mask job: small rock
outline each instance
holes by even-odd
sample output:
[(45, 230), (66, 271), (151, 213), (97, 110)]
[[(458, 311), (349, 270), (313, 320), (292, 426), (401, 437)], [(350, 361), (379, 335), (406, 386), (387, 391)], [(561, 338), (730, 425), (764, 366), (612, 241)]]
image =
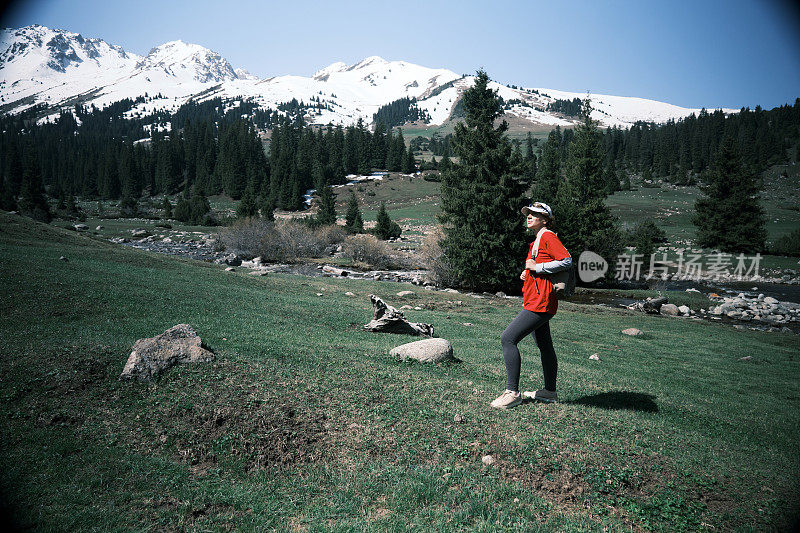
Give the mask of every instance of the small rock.
[(104, 229), (104, 226), (100, 225), (99, 224), (96, 228), (96, 231), (100, 231)]
[(316, 293), (316, 296), (320, 297), (323, 296), (323, 293)]
[(622, 333), (626, 335), (633, 336), (638, 336), (643, 335), (642, 331), (636, 328), (627, 328), (629, 329), (622, 330)]
[(405, 290), (407, 291), (401, 291), (397, 293), (397, 296), (402, 297), (411, 297), (417, 295), (413, 292), (415, 291)]
[(745, 356), (738, 359), (741, 361), (748, 361), (752, 360), (752, 356)]
[(474, 324), (469, 322), (466, 322), (462, 324), (465, 326), (474, 326)]
[(483, 464), (488, 466), (494, 464), (495, 462), (495, 458), (491, 455), (486, 455), (482, 456), (482, 460)]
[(500, 298), (504, 298), (508, 295), (502, 291), (499, 291), (494, 295)]
[(252, 271), (248, 273), (248, 275), (255, 276), (267, 276), (268, 274), (268, 272), (264, 270), (255, 270), (257, 271)]
[(769, 304), (779, 304), (780, 302), (776, 299), (772, 297), (765, 297), (763, 300), (764, 303)]
[(226, 270), (224, 271), (231, 272), (235, 272), (235, 268), (233, 267), (228, 267), (224, 269)]
[(64, 256), (60, 256), (59, 260), (66, 262), (68, 262), (68, 258), (67, 258)]
[(515, 503), (519, 503), (520, 501), (520, 499), (515, 497), (513, 501)]
[(454, 422), (457, 423), (463, 423), (465, 422), (465, 418), (460, 414), (456, 414), (454, 417)]
[(136, 228), (131, 230), (130, 231), (132, 236), (135, 237), (143, 238), (148, 236), (151, 234), (145, 229), (140, 228)]
[(72, 227), (77, 231), (86, 231), (90, 228), (85, 224), (77, 224)]
[(592, 360), (599, 361), (601, 360), (599, 354), (597, 353), (593, 353), (595, 354), (590, 355), (589, 359)]
[(459, 294), (459, 291), (455, 289), (450, 288), (446, 288), (442, 290), (444, 291), (442, 292), (446, 292), (454, 294)]
[(353, 297), (357, 296), (353, 293), (349, 291), (345, 293), (345, 296), (352, 297)]

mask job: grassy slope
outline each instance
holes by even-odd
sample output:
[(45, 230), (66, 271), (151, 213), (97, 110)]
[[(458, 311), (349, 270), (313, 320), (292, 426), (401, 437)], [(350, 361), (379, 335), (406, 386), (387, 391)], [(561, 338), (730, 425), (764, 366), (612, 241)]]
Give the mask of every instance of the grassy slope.
[[(553, 322), (563, 403), (551, 406), (526, 404), (508, 413), (487, 408), (505, 382), (497, 337), (519, 308), (519, 302), (431, 292), (399, 284), (273, 275), (262, 279), (224, 271), (220, 267), (143, 253), (0, 213), (0, 294), (3, 310), (0, 320), (0, 465), (5, 493), (17, 521), (38, 529), (259, 528), (345, 530), (449, 529), (506, 530), (599, 530), (608, 526), (671, 530), (707, 527), (749, 529), (780, 526), (796, 511), (800, 409), (800, 365), (795, 336), (734, 330), (717, 325), (565, 304)], [(360, 326), (371, 318), (367, 294), (377, 293), (398, 306), (401, 288), (418, 292), (409, 319), (436, 324), (437, 334), (450, 340), (461, 363), (434, 367), (395, 361), (386, 354), (391, 347), (414, 339), (363, 332)], [(218, 357), (216, 364), (172, 369), (153, 385), (117, 381), (133, 342), (183, 322), (193, 324)], [(540, 370), (531, 340), (523, 342), (523, 387), (538, 387)], [(623, 337), (619, 330), (633, 326), (646, 332), (642, 338)], [(479, 458), (489, 452), (499, 461), (486, 469)], [(599, 363), (587, 359), (595, 351), (604, 359)]]

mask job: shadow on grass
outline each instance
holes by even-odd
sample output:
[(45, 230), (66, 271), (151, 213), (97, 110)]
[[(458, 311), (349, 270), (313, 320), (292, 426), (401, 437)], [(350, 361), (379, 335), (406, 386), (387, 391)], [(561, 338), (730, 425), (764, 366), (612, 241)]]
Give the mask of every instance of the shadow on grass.
[(655, 402), (655, 396), (650, 394), (622, 391), (613, 391), (609, 392), (581, 397), (564, 403), (576, 404), (615, 410), (621, 410), (623, 409), (654, 413), (659, 411), (658, 406)]

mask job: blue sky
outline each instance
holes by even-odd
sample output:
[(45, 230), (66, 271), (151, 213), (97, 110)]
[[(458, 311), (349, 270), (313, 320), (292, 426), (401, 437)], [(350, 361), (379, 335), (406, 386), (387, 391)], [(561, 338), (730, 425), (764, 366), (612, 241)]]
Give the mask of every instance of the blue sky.
[(470, 74), (483, 67), (494, 80), (515, 85), (649, 98), (687, 107), (774, 107), (800, 98), (800, 13), (792, 2), (775, 0), (573, 1), (436, 1), (269, 1), (142, 0), (121, 3), (104, 0), (19, 0), (2, 15), (2, 26), (17, 27), (36, 23), (103, 39), (142, 56), (152, 47), (174, 39), (197, 43), (223, 54), (235, 67), (243, 67), (261, 77), (289, 74), (308, 75), (337, 60), (350, 64), (372, 55)]

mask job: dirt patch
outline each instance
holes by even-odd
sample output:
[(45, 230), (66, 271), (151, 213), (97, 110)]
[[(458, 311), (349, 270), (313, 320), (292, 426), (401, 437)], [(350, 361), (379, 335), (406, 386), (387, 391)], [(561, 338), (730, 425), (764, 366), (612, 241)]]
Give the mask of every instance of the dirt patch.
[(499, 459), (496, 463), (506, 478), (530, 487), (550, 502), (558, 506), (574, 505), (579, 497), (589, 490), (588, 484), (579, 476), (566, 469), (557, 469), (545, 468), (534, 471), (523, 468), (512, 462)]
[(320, 461), (326, 456), (328, 433), (327, 415), (321, 408), (323, 402), (297, 384), (278, 381), (274, 373), (265, 372), (255, 375), (243, 365), (223, 361), (212, 368), (212, 375), (202, 374), (202, 383), (191, 383), (192, 373), (188, 372), (171, 382), (165, 390), (148, 398), (149, 410), (139, 415), (139, 422), (144, 428), (137, 446), (148, 449), (165, 449), (187, 463), (196, 476), (204, 476), (222, 460), (244, 461), (249, 469), (284, 467)]

